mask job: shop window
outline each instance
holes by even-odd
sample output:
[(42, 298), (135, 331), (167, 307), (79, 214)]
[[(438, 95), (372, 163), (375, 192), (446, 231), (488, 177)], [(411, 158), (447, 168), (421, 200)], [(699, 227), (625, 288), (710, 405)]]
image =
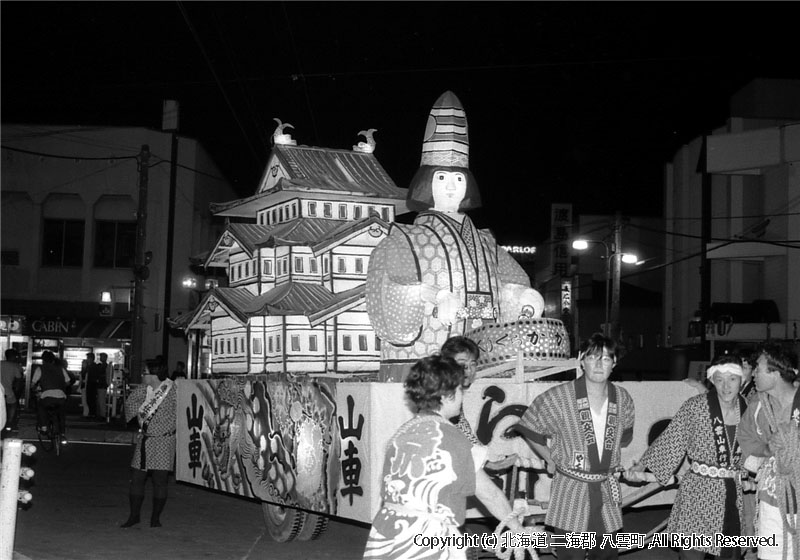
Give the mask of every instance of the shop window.
[(310, 267), (310, 271), (313, 275), (318, 273), (318, 264), (317, 259), (312, 257), (309, 261)]
[(360, 274), (363, 273), (363, 259), (361, 258), (356, 258), (355, 261), (355, 267), (356, 273)]
[(340, 257), (338, 260), (338, 272), (341, 273), (346, 273), (346, 263), (345, 259)]
[(339, 212), (339, 218), (342, 219), (346, 219), (347, 217), (347, 207), (345, 204), (341, 204), (338, 206)]
[(323, 206), (323, 216), (326, 218), (331, 218), (332, 216), (332, 204), (330, 203), (324, 203)]
[(264, 274), (267, 276), (272, 276), (273, 274), (272, 265), (272, 261), (268, 259), (264, 259), (263, 262), (264, 270)]
[(358, 336), (359, 344), (359, 350), (362, 351), (368, 351), (367, 336), (362, 334)]
[(95, 220), (94, 266), (98, 268), (132, 268), (134, 264), (136, 237), (136, 222), (125, 222), (103, 221)]
[(315, 353), (318, 349), (317, 342), (317, 336), (315, 335), (309, 335), (309, 350)]
[(316, 210), (316, 202), (309, 202), (308, 205), (308, 215), (314, 217), (315, 217), (317, 213)]
[(256, 337), (252, 338), (252, 344), (253, 354), (256, 355), (261, 355), (262, 353), (262, 340)]
[(356, 220), (361, 219), (362, 215), (362, 207), (360, 206), (355, 206), (354, 209), (354, 219)]
[(295, 352), (299, 352), (300, 350), (300, 340), (299, 335), (292, 335), (290, 341), (291, 346), (291, 350)]
[(295, 257), (295, 260), (294, 269), (296, 273), (303, 273), (303, 258), (301, 257)]
[(351, 351), (352, 349), (352, 340), (350, 335), (343, 335), (342, 341), (343, 343), (343, 350), (346, 351)]
[(49, 267), (79, 267), (83, 266), (84, 220), (44, 219), (42, 243), (42, 266)]

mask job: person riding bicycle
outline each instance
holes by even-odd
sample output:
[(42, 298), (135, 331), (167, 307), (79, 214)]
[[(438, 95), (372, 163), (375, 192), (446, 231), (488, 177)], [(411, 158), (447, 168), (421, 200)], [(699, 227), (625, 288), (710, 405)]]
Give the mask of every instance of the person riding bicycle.
[(66, 421), (64, 408), (66, 403), (67, 393), (73, 381), (65, 369), (58, 364), (54, 354), (50, 351), (44, 351), (42, 355), (42, 364), (35, 371), (32, 378), (32, 385), (39, 385), (41, 392), (38, 396), (37, 413), (37, 427), (42, 433), (46, 433), (48, 424), (48, 408), (52, 410), (58, 420), (57, 428), (61, 442), (65, 443), (65, 431)]

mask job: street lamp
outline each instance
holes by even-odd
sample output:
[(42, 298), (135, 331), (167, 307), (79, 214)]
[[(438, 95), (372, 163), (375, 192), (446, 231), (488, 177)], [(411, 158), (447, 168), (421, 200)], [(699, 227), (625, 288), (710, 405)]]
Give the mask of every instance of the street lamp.
[[(599, 244), (604, 247), (606, 264), (605, 271), (605, 283), (604, 304), (605, 320), (603, 328), (603, 334), (607, 337), (618, 335), (615, 328), (612, 332), (611, 327), (610, 319), (616, 324), (619, 320), (619, 289), (620, 277), (618, 266), (611, 267), (611, 259), (618, 257), (621, 262), (632, 264), (637, 264), (639, 261), (638, 256), (632, 253), (625, 253), (614, 250), (603, 240), (593, 240), (580, 238), (572, 241), (572, 248), (580, 251), (587, 250), (590, 244)], [(613, 279), (613, 294), (609, 303), (609, 287)], [(618, 265), (616, 259), (614, 265)]]

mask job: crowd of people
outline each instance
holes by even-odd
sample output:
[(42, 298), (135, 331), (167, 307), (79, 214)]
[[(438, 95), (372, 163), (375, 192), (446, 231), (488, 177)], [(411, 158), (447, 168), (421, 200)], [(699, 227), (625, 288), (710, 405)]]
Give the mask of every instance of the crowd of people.
[[(588, 534), (596, 536), (579, 547), (558, 548), (558, 559), (617, 559), (616, 536), (623, 528), (619, 477), (632, 484), (656, 481), (664, 485), (680, 481), (666, 530), (669, 534), (717, 537), (693, 540), (690, 547), (676, 549), (677, 558), (691, 560), (707, 558), (782, 560), (798, 558), (797, 495), (800, 490), (800, 395), (796, 356), (778, 345), (764, 344), (752, 355), (725, 354), (715, 358), (706, 371), (705, 391), (685, 401), (664, 431), (632, 465), (622, 466), (621, 452), (632, 440), (635, 415), (634, 402), (627, 390), (608, 381), (617, 361), (617, 345), (598, 333), (585, 343), (578, 354), (580, 372), (576, 379), (551, 388), (535, 398), (515, 427), (553, 476), (545, 524), (551, 535)], [(466, 337), (453, 337), (434, 355), (416, 362), (404, 382), (406, 397), (416, 416), (399, 428), (387, 446), (381, 487), (382, 505), (373, 522), (364, 558), (427, 558), (431, 551), (417, 535), (442, 538), (459, 536), (468, 496), (476, 496), (497, 519), (505, 522), (504, 530), (519, 531), (519, 519), (513, 516), (506, 498), (485, 474), (487, 451), (477, 440), (462, 411), (463, 391), (474, 381), (480, 349)], [(739, 546), (734, 539), (722, 540), (718, 537), (761, 536), (756, 547)], [(453, 546), (436, 558), (464, 558), (463, 552)]]

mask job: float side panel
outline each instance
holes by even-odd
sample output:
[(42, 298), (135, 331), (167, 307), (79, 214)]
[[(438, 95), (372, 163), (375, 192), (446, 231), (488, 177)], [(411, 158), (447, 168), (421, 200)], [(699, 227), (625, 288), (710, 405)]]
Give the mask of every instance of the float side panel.
[(268, 380), (266, 376), (243, 376), (212, 380), (194, 380), (179, 384), (176, 467), (176, 479), (182, 481), (233, 494), (325, 513), (335, 512), (335, 485), (338, 479), (338, 439), (335, 426), (335, 384), (322, 380), (282, 381)]

